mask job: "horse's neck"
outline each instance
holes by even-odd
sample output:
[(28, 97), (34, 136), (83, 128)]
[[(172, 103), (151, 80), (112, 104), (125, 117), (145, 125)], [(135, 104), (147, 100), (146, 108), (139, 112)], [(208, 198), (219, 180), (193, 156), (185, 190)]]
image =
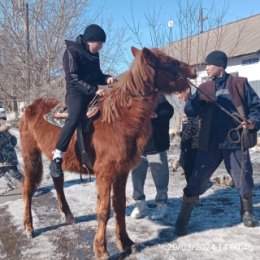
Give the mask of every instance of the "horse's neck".
[[(104, 99), (102, 109), (102, 121), (106, 121), (110, 123), (116, 120), (120, 120), (120, 115), (125, 117), (128, 114), (132, 116), (136, 115), (136, 117), (143, 117), (143, 115), (150, 115), (153, 109), (155, 97), (151, 96), (147, 97), (143, 97), (140, 93), (135, 90), (133, 92), (133, 87), (128, 87), (125, 86), (112, 89), (108, 96)], [(123, 115), (121, 114), (123, 110)]]

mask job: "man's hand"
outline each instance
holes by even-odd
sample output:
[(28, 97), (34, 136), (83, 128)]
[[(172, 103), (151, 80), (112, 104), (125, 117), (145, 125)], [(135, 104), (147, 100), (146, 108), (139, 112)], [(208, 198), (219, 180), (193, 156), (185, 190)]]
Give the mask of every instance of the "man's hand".
[(241, 124), (243, 128), (254, 129), (255, 129), (255, 125), (254, 120), (253, 122), (250, 118), (249, 120), (245, 121), (244, 120)]
[(108, 85), (110, 85), (116, 82), (118, 80), (116, 78), (112, 77), (108, 77), (106, 81)]

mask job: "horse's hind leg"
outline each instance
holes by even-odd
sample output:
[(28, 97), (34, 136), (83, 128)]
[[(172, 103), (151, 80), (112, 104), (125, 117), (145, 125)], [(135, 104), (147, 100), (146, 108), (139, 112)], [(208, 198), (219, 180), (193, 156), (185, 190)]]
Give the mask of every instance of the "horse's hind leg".
[[(23, 191), (23, 197), (25, 209), (24, 212), (24, 229), (28, 236), (34, 237), (32, 214), (31, 209), (32, 201), (32, 197), (37, 187), (41, 181), (43, 168), (42, 167), (42, 162), (41, 151), (36, 147), (36, 143), (32, 139), (29, 145), (27, 142), (27, 146), (22, 145), (23, 147), (24, 172)], [(24, 142), (24, 138), (21, 138), (21, 141)]]
[(56, 178), (52, 178), (53, 180), (55, 189), (56, 189), (58, 201), (58, 205), (61, 212), (64, 213), (65, 218), (67, 223), (70, 224), (75, 224), (76, 222), (76, 221), (70, 209), (65, 196), (64, 191), (64, 178), (63, 176), (61, 177)]
[(116, 233), (117, 245), (120, 250), (127, 251), (131, 250), (132, 252), (136, 251), (135, 243), (130, 239), (127, 233), (126, 228), (125, 217), (126, 201), (126, 197), (125, 193), (127, 177), (128, 174), (120, 174), (122, 175), (117, 175), (114, 181), (113, 186), (113, 205), (116, 223)]
[(98, 225), (94, 241), (94, 251), (97, 259), (107, 259), (109, 256), (109, 254), (106, 247), (106, 228), (107, 224), (110, 214), (110, 195), (112, 182), (112, 178), (107, 173), (102, 176), (100, 173), (96, 174), (97, 198), (97, 209), (96, 207)]

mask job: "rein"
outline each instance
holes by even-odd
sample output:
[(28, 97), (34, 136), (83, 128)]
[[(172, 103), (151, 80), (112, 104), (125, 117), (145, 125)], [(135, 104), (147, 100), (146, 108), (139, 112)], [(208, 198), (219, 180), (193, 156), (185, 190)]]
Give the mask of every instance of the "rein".
[[(229, 111), (219, 104), (203, 91), (194, 84), (188, 79), (187, 79), (189, 83), (204, 95), (213, 103), (220, 109), (234, 120), (239, 124), (237, 127), (233, 128), (228, 131), (227, 136), (232, 143), (237, 143), (241, 142), (241, 144), (242, 146), (241, 137), (240, 129), (244, 128), (242, 126), (243, 119), (242, 121), (241, 118), (237, 113), (230, 113)], [(232, 133), (236, 133), (238, 137), (236, 140), (232, 139)]]
[(244, 121), (243, 120), (242, 121), (239, 115), (230, 113), (229, 111), (219, 104), (203, 91), (189, 80), (190, 79), (187, 79), (190, 84), (194, 87), (200, 92), (204, 95), (213, 103), (219, 108), (233, 119), (240, 124)]

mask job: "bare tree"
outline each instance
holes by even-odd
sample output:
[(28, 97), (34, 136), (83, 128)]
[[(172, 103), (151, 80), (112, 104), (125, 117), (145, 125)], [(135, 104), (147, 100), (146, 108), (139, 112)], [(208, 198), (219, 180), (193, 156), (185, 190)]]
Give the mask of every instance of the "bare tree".
[[(206, 55), (208, 46), (212, 35), (210, 35), (209, 30), (213, 28), (219, 28), (216, 32), (215, 39), (214, 43), (216, 48), (220, 45), (223, 38), (224, 33), (222, 25), (223, 25), (225, 16), (227, 12), (228, 8), (224, 1), (221, 11), (216, 11), (215, 7), (213, 2), (210, 8), (206, 9), (201, 6), (201, 1), (195, 0), (186, 0), (185, 5), (183, 1), (178, 0), (178, 7), (179, 11), (176, 18), (176, 26), (178, 29), (177, 34), (179, 39), (178, 44), (174, 44), (173, 48), (169, 47), (167, 50), (169, 54), (177, 56), (182, 60), (189, 63), (192, 61), (194, 65), (199, 62), (202, 56)], [(196, 51), (194, 51), (194, 46), (196, 46)], [(195, 57), (191, 55), (197, 55)]]
[[(88, 2), (87, 0), (53, 0), (29, 1), (28, 5), (20, 0), (2, 0), (0, 4), (0, 15), (2, 19), (0, 23), (0, 39), (1, 71), (0, 86), (3, 94), (1, 98), (11, 98), (14, 100), (19, 99), (29, 101), (37, 97), (43, 96), (49, 93), (46, 87), (56, 78), (61, 75), (61, 55), (64, 48), (64, 37), (71, 35), (82, 26), (78, 21), (79, 16), (83, 14)], [(57, 93), (60, 93), (60, 89), (57, 89)]]
[[(125, 22), (129, 30), (132, 37), (131, 37), (134, 43), (138, 46), (142, 48), (143, 47), (148, 47), (159, 48), (168, 43), (169, 43), (169, 38), (167, 32), (165, 28), (162, 24), (160, 24), (159, 20), (161, 13), (161, 8), (159, 8), (159, 10), (152, 9), (151, 7), (147, 7), (146, 12), (145, 10), (144, 15), (146, 22), (146, 24), (141, 24), (135, 20), (134, 12), (134, 8), (131, 4), (131, 21), (127, 21), (125, 18)], [(150, 42), (149, 46), (144, 46), (143, 40), (142, 33), (144, 28), (148, 30), (150, 38)]]
[[(221, 45), (221, 41), (225, 32), (223, 30), (222, 26), (228, 7), (224, 1), (221, 12), (216, 12), (214, 6), (214, 2), (209, 9), (203, 9), (199, 0), (188, 0), (184, 1), (178, 0), (178, 10), (176, 13), (176, 19), (174, 19), (176, 37), (173, 37), (171, 28), (167, 31), (165, 25), (160, 24), (159, 20), (161, 9), (155, 11), (155, 7), (152, 12), (149, 6), (144, 14), (150, 37), (150, 47), (161, 48), (165, 50), (168, 54), (188, 63), (195, 62), (191, 64), (199, 63), (202, 55), (206, 55), (211, 35), (208, 33), (200, 34), (204, 31), (207, 31), (213, 28), (218, 28), (215, 36), (216, 40), (214, 43), (216, 48)], [(135, 21), (133, 9), (132, 10), (132, 22), (125, 21), (136, 43), (141, 47), (143, 47), (142, 36), (142, 32), (141, 28), (144, 28), (144, 24), (141, 25)], [(178, 132), (180, 128), (180, 122), (183, 112), (183, 102), (180, 101), (174, 96), (167, 97), (175, 107), (175, 115), (174, 126), (176, 132)], [(175, 44), (171, 44), (173, 39), (175, 40)], [(196, 45), (196, 51), (194, 51), (194, 45)]]
[(46, 96), (63, 99), (65, 91), (62, 62), (62, 56), (65, 49), (64, 40), (69, 39), (74, 40), (78, 34), (82, 33), (88, 24), (95, 23), (103, 24), (108, 32), (108, 40), (101, 55), (101, 65), (107, 73), (116, 73), (115, 65), (119, 63), (123, 51), (122, 46), (125, 40), (125, 30), (112, 30), (113, 26), (113, 21), (108, 21), (104, 22), (102, 18), (102, 7), (95, 12), (92, 16), (88, 15), (87, 11), (89, 0), (29, 0), (27, 5), (24, 0), (1, 0), (0, 5), (0, 65), (1, 69), (0, 82), (0, 90), (1, 88), (0, 100), (12, 99), (13, 103), (19, 100), (30, 102), (36, 98)]
[(100, 55), (101, 59), (101, 66), (103, 70), (107, 73), (115, 76), (118, 75), (124, 66), (125, 60), (125, 52), (129, 52), (131, 50), (125, 49), (127, 44), (125, 44), (128, 40), (128, 36), (127, 31), (124, 27), (116, 28), (115, 27), (113, 18), (109, 18), (105, 21), (102, 20), (101, 24), (106, 28), (107, 35), (107, 39), (105, 44), (101, 51)]

